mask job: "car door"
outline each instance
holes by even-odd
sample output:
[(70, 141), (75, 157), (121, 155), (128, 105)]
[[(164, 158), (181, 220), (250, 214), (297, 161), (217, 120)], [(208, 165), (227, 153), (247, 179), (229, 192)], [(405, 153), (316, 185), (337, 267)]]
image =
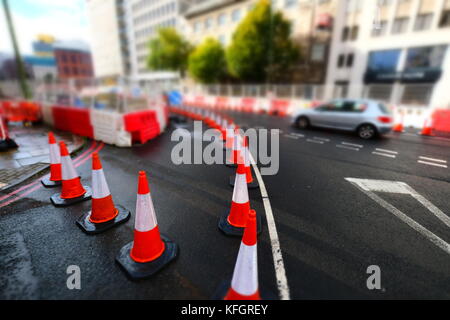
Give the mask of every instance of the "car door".
[(360, 124), (364, 122), (364, 112), (367, 108), (367, 104), (361, 101), (355, 100), (345, 100), (342, 104), (340, 111), (336, 117), (338, 124), (340, 129), (349, 130), (355, 130)]
[(329, 102), (325, 104), (321, 105), (320, 105), (314, 108), (310, 114), (308, 116), (310, 120), (311, 125), (316, 126), (327, 126), (327, 123), (329, 120), (332, 107)]

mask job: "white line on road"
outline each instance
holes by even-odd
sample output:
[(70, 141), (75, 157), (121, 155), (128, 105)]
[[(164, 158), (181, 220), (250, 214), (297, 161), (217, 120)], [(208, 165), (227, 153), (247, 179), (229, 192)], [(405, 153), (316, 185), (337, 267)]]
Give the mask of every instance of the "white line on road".
[(336, 147), (346, 149), (355, 151), (359, 151), (359, 148), (349, 147), (351, 146), (340, 145), (336, 145)]
[(439, 164), (431, 162), (424, 161), (420, 160), (419, 160), (416, 162), (423, 164), (434, 166), (440, 167), (447, 168), (447, 165)]
[(438, 159), (426, 157), (424, 156), (419, 156), (420, 159), (433, 161), (443, 163), (447, 163), (447, 161), (445, 160)]
[(398, 154), (398, 152), (396, 151), (388, 150), (386, 149), (376, 148), (376, 151), (379, 151), (387, 153)]
[(313, 137), (313, 139), (321, 141), (328, 142), (330, 141), (330, 139), (317, 137)]
[(304, 134), (296, 133), (289, 133), (292, 135), (300, 137), (305, 137), (305, 135)]
[(299, 136), (296, 136), (285, 134), (284, 137), (294, 139), (299, 139)]
[(374, 152), (371, 153), (374, 154), (378, 155), (392, 158), (396, 158), (396, 155), (392, 154), (382, 153), (374, 151)]
[(267, 191), (263, 179), (251, 153), (250, 154), (250, 160), (260, 187), (260, 190), (266, 215), (267, 225), (269, 231), (269, 235), (271, 242), (272, 252), (275, 271), (275, 275), (277, 280), (277, 285), (279, 293), (280, 300), (290, 300), (290, 292), (283, 260), (280, 243), (274, 218), (270, 202)]
[[(371, 191), (369, 181), (371, 180), (363, 179), (344, 178), (353, 184), (373, 200), (386, 209), (402, 221), (447, 253), (450, 254), (450, 244), (446, 242), (442, 239), (424, 227), (395, 207), (375, 194), (373, 191), (384, 191), (378, 190)], [(372, 180), (376, 184), (374, 188), (379, 188), (382, 183), (386, 183), (386, 184), (390, 190), (392, 184), (398, 184), (399, 192), (397, 193), (409, 193), (412, 195), (423, 204), (431, 211), (427, 205), (431, 203), (427, 200), (424, 204), (423, 199), (417, 199), (417, 193), (410, 187), (406, 184), (401, 182), (390, 181)], [(411, 189), (416, 193), (414, 194), (410, 193)], [(433, 206), (433, 210), (436, 209), (440, 212), (440, 210)], [(432, 211), (435, 215), (437, 213)], [(441, 220), (443, 218), (438, 216)], [(363, 185), (359, 184), (363, 182)], [(388, 190), (383, 192), (389, 192)]]
[(356, 144), (345, 142), (341, 142), (342, 145), (345, 145), (359, 148), (363, 148), (363, 145)]
[(309, 139), (308, 139), (305, 141), (315, 143), (324, 144), (324, 141)]

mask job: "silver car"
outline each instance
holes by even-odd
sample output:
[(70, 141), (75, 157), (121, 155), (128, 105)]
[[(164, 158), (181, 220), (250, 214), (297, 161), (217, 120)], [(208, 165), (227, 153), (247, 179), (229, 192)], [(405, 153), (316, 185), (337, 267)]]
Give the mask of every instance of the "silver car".
[(293, 124), (299, 128), (304, 129), (310, 126), (338, 129), (348, 131), (353, 131), (357, 133), (359, 137), (366, 139), (370, 139), (374, 137), (378, 134), (385, 134), (392, 130), (393, 120), (391, 113), (385, 105), (377, 101), (365, 99), (336, 99), (313, 108), (300, 110), (295, 113), (292, 118)]

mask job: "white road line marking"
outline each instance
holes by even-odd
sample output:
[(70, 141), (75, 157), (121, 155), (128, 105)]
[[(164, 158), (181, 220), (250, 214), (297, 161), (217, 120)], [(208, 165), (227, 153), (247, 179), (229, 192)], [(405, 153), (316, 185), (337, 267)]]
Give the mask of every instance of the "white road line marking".
[(330, 139), (317, 137), (313, 137), (313, 139), (321, 141), (328, 142), (330, 141)]
[[(438, 247), (445, 251), (448, 254), (450, 254), (450, 244), (446, 242), (442, 239), (424, 227), (395, 207), (375, 194), (373, 191), (381, 191), (379, 190), (371, 190), (367, 188), (369, 180), (362, 179), (344, 178), (353, 184), (373, 200), (390, 212), (413, 229), (418, 232)], [(393, 184), (398, 184), (398, 189), (404, 189), (403, 192), (393, 192), (396, 193), (408, 193), (417, 198), (417, 192), (411, 193), (412, 188), (406, 184), (401, 182), (389, 181), (373, 180), (377, 185), (378, 187), (384, 183), (389, 187), (385, 191), (380, 192), (391, 192), (388, 191)], [(429, 205), (429, 201), (424, 198), (422, 199), (415, 198), (426, 206), (431, 212)], [(437, 208), (433, 206), (433, 210), (438, 210), (439, 215), (443, 213)], [(425, 203), (421, 201), (425, 199)], [(443, 218), (438, 216), (441, 220)], [(432, 211), (435, 215), (437, 214)], [(447, 215), (445, 220), (448, 218)]]
[(271, 240), (272, 253), (275, 271), (275, 275), (277, 280), (277, 285), (279, 293), (280, 300), (290, 300), (290, 292), (283, 260), (280, 243), (272, 210), (266, 187), (265, 186), (263, 179), (251, 153), (250, 154), (250, 160), (254, 170), (255, 175), (258, 181), (265, 211), (270, 240)]
[(283, 136), (288, 138), (295, 139), (299, 139), (299, 137), (298, 136), (294, 136), (286, 134)]
[(379, 151), (387, 153), (398, 154), (398, 152), (396, 151), (388, 150), (386, 149), (376, 148), (377, 151)]
[(342, 146), (343, 145), (351, 146), (359, 148), (363, 148), (363, 145), (361, 145), (345, 142), (341, 142)]
[(392, 158), (396, 158), (396, 155), (383, 153), (378, 152), (375, 151), (371, 153), (374, 154), (378, 155)]
[(447, 165), (439, 164), (431, 162), (423, 161), (419, 160), (416, 162), (423, 164), (434, 166), (440, 167), (447, 168)]
[(443, 163), (447, 163), (447, 161), (445, 160), (438, 159), (426, 157), (424, 156), (419, 156), (420, 159), (433, 161)]
[(305, 141), (315, 143), (324, 144), (324, 141), (309, 139), (308, 139)]
[(340, 145), (336, 145), (336, 147), (341, 148), (342, 148), (355, 151), (359, 151), (359, 148), (349, 147), (351, 146)]
[(300, 137), (305, 137), (305, 135), (304, 134), (296, 133), (289, 133), (292, 135)]

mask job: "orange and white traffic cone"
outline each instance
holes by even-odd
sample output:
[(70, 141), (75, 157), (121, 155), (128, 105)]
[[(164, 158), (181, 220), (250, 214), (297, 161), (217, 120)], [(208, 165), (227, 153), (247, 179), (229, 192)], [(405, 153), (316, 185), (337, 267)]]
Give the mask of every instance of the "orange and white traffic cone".
[[(239, 164), (236, 173), (235, 181), (230, 212), (220, 217), (218, 225), (219, 229), (225, 234), (231, 236), (242, 236), (247, 222), (248, 214), (250, 210), (250, 205), (246, 180), (246, 173), (244, 164)], [(258, 234), (261, 230), (261, 220), (258, 214)]]
[(57, 207), (63, 207), (68, 206), (84, 201), (91, 199), (92, 193), (90, 188), (82, 185), (80, 179), (72, 162), (70, 155), (64, 142), (60, 141), (60, 149), (62, 169), (62, 189), (61, 193), (54, 194), (50, 199), (53, 204)]
[(48, 139), (50, 156), (50, 177), (46, 177), (41, 180), (42, 186), (49, 188), (55, 187), (61, 185), (62, 178), (61, 167), (61, 160), (60, 151), (53, 133), (49, 131), (48, 135)]
[(85, 214), (77, 221), (77, 225), (85, 232), (89, 234), (95, 234), (103, 232), (113, 227), (125, 222), (129, 219), (131, 214), (130, 211), (119, 205), (115, 206), (108, 186), (98, 154), (95, 152), (92, 156), (92, 206), (91, 211)]
[(400, 122), (399, 122), (393, 126), (392, 131), (395, 132), (404, 132), (403, 118), (403, 114), (402, 112), (401, 117)]
[(420, 133), (420, 135), (431, 136), (433, 135), (432, 130), (432, 126), (431, 122), (428, 117), (425, 121), (424, 125)]
[(144, 171), (139, 172), (138, 190), (136, 206), (135, 228), (134, 233), (134, 241), (129, 243), (122, 248), (116, 258), (116, 260), (125, 271), (130, 278), (135, 279), (149, 277), (161, 269), (175, 258), (178, 252), (178, 246), (164, 235), (160, 235), (155, 212), (146, 175)]
[(248, 220), (242, 239), (232, 278), (231, 285), (228, 281), (227, 287), (221, 288), (217, 298), (221, 298), (225, 300), (261, 300), (261, 296), (259, 291), (258, 276), (257, 241), (257, 225), (256, 212), (252, 209), (249, 214)]
[[(250, 152), (247, 145), (246, 144), (243, 148), (241, 162), (243, 162), (245, 168), (246, 180), (248, 189), (254, 189), (259, 188), (259, 185), (257, 180), (253, 178), (252, 171)], [(236, 175), (231, 175), (230, 178), (229, 182), (230, 186), (234, 187), (236, 179)]]
[(231, 152), (226, 162), (225, 163), (226, 166), (231, 167), (236, 167), (240, 161), (241, 157), (242, 143), (243, 138), (241, 136), (238, 129), (235, 129), (235, 131), (233, 135), (233, 144), (230, 152)]

